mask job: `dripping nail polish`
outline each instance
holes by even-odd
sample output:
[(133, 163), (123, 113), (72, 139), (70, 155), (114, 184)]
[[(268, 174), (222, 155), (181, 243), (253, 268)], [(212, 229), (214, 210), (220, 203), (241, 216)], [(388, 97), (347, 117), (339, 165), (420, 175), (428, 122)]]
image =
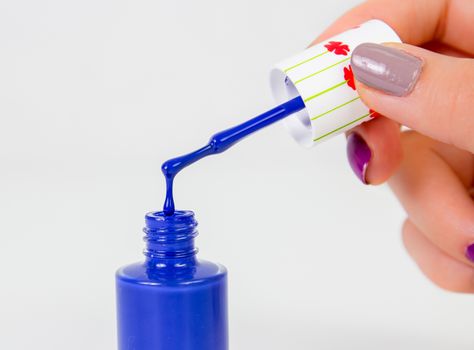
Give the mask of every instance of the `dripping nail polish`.
[(162, 212), (153, 212), (146, 215), (145, 237), (146, 247), (144, 251), (145, 261), (125, 266), (119, 269), (116, 274), (117, 317), (118, 325), (118, 350), (228, 350), (227, 303), (227, 271), (223, 266), (196, 258), (197, 250), (194, 245), (194, 240), (198, 233), (196, 228), (197, 224), (193, 211), (175, 211), (174, 215), (166, 215)]

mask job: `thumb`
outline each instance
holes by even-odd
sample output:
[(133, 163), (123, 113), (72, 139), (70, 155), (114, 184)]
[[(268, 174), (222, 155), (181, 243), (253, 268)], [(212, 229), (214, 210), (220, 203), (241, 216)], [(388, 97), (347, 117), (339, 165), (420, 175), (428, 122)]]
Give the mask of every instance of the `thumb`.
[(357, 82), (357, 89), (364, 103), (371, 109), (383, 115), (415, 130), (427, 136), (469, 151), (474, 153), (474, 60), (457, 58), (441, 55), (415, 46), (391, 43), (380, 45), (367, 43), (360, 45), (354, 50), (351, 61), (351, 66)]

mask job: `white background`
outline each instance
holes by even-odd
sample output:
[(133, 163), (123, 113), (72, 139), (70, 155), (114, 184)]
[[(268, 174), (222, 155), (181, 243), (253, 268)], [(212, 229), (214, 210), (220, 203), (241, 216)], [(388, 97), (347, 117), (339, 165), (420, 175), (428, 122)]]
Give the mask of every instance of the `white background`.
[[(272, 107), (268, 78), (271, 65), (299, 51), (338, 16), (359, 1), (230, 1), (2, 0), (0, 4), (0, 349), (96, 350), (115, 349), (114, 272), (119, 266), (141, 259), (143, 215), (161, 207), (165, 192), (159, 166), (165, 160), (203, 145), (211, 134)], [(230, 321), (231, 349), (473, 349), (473, 296), (444, 293), (425, 279), (404, 251), (399, 233), (404, 214), (387, 188), (362, 187), (351, 172), (345, 157), (345, 140), (342, 136), (308, 151), (297, 146), (280, 124), (251, 137), (225, 154), (206, 159), (180, 174), (176, 182), (176, 199), (179, 209), (194, 209), (200, 222), (200, 257), (225, 264), (230, 272)]]

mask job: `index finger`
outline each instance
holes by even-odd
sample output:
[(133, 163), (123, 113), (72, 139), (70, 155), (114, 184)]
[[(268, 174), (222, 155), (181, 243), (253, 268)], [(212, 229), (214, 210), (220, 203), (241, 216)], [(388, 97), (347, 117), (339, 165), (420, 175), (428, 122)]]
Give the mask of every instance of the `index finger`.
[(379, 19), (385, 22), (395, 30), (403, 42), (417, 46), (434, 41), (441, 42), (458, 50), (474, 54), (474, 41), (469, 39), (474, 36), (474, 27), (472, 23), (474, 16), (474, 1), (469, 0), (369, 0), (351, 10), (337, 20), (311, 44), (319, 42), (371, 19)]

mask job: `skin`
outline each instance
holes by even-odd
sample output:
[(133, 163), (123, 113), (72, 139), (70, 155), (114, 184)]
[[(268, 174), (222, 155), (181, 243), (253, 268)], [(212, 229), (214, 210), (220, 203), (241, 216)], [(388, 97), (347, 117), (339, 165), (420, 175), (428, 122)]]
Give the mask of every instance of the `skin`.
[[(367, 106), (385, 116), (361, 125), (350, 131), (360, 133), (373, 153), (366, 173), (369, 184), (377, 185), (387, 181), (408, 215), (402, 230), (403, 241), (409, 253), (427, 277), (440, 287), (450, 291), (474, 293), (474, 263), (465, 257), (466, 246), (474, 243), (474, 203), (471, 196), (474, 179), (474, 42), (474, 0), (375, 0), (365, 2), (342, 16), (312, 43), (319, 42), (361, 23), (374, 18), (384, 20), (398, 33), (405, 44), (386, 43), (423, 59), (423, 71), (419, 81), (410, 95), (403, 97), (390, 96), (356, 82), (357, 89), (362, 99)], [(412, 131), (400, 132), (400, 124), (410, 127)]]

